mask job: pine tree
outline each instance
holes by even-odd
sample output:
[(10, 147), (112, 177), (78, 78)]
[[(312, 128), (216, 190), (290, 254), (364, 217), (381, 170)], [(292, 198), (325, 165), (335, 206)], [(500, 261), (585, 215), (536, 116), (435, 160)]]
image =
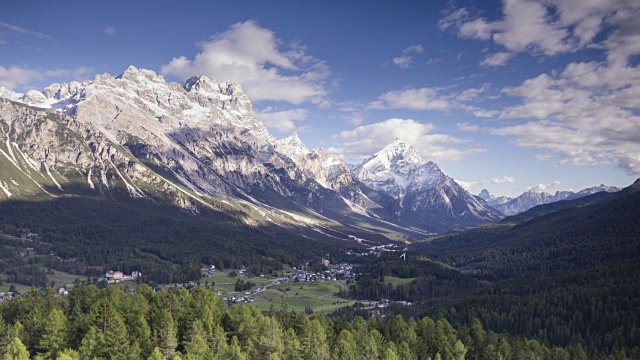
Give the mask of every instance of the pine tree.
[(284, 337), (284, 350), (283, 359), (288, 360), (292, 360), (300, 358), (301, 348), (301, 344), (295, 332), (292, 328), (286, 330)]
[(324, 329), (321, 324), (317, 319), (310, 320), (301, 328), (300, 339), (302, 354), (305, 359), (312, 360), (323, 360), (329, 358), (329, 350)]
[(226, 352), (228, 347), (226, 335), (223, 328), (220, 325), (216, 325), (213, 332), (213, 336), (209, 340), (208, 344), (211, 351), (217, 359), (222, 358)]
[(276, 319), (268, 317), (265, 317), (262, 322), (256, 343), (256, 348), (261, 358), (267, 358), (272, 354), (277, 354), (279, 357), (283, 352), (284, 348), (283, 335), (282, 329)]
[(29, 353), (26, 347), (18, 337), (15, 337), (11, 342), (7, 348), (5, 354), (3, 358), (5, 360), (29, 360)]
[(238, 339), (234, 336), (225, 354), (224, 359), (227, 360), (247, 360), (248, 358), (241, 348)]
[(159, 327), (154, 337), (156, 345), (164, 356), (170, 359), (173, 358), (178, 342), (176, 334), (177, 331), (171, 314), (166, 310), (162, 310), (160, 313), (160, 318), (158, 319)]
[(106, 345), (105, 343), (104, 336), (100, 330), (94, 326), (90, 328), (88, 332), (84, 337), (81, 342), (79, 349), (80, 354), (82, 359), (103, 359), (107, 357)]
[(147, 359), (148, 360), (166, 360), (166, 358), (161, 352), (159, 348), (155, 347), (151, 354)]
[(397, 360), (399, 359), (395, 352), (391, 349), (390, 348), (385, 350), (383, 357), (383, 360)]
[(67, 335), (66, 333), (67, 323), (67, 319), (61, 310), (53, 308), (43, 323), (44, 333), (40, 339), (37, 348), (46, 358), (55, 359), (60, 351), (65, 347)]
[(59, 353), (56, 359), (57, 360), (79, 360), (81, 359), (80, 354), (76, 351), (72, 349), (65, 349)]
[(457, 340), (453, 347), (453, 355), (455, 360), (464, 360), (467, 353), (467, 350), (463, 343), (459, 340)]
[(206, 360), (213, 359), (213, 355), (208, 346), (205, 340), (199, 335), (194, 335), (191, 339), (185, 346), (186, 351), (185, 360)]
[(151, 337), (151, 330), (144, 316), (141, 313), (139, 316), (132, 318), (131, 322), (131, 326), (128, 326), (129, 331), (131, 340), (138, 343), (142, 357), (145, 358), (150, 355), (152, 350)]
[(336, 344), (333, 352), (332, 353), (334, 360), (353, 360), (357, 359), (357, 351), (356, 342), (354, 337), (350, 331), (346, 330), (342, 330), (338, 336), (336, 340)]

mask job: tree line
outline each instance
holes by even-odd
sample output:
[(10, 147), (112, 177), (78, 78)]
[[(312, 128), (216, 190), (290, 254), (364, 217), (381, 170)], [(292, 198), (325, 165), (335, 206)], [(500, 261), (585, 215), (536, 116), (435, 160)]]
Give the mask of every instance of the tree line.
[[(134, 292), (124, 291), (111, 286), (104, 289), (76, 284), (67, 297), (56, 297), (52, 289), (32, 290), (23, 296), (0, 304), (0, 351), (4, 359), (219, 359), (316, 359), (320, 360), (379, 359), (383, 360), (402, 359), (460, 360), (465, 359), (588, 359), (579, 343), (565, 348), (547, 346), (541, 342), (485, 330), (477, 318), (468, 327), (454, 328), (446, 319), (389, 317), (366, 320), (358, 316), (351, 321), (343, 317), (331, 318), (322, 314), (309, 316), (290, 311), (286, 292), (277, 308), (274, 304), (263, 314), (255, 306), (240, 304), (228, 306), (213, 292), (199, 286), (192, 291), (178, 290), (155, 292), (144, 284)], [(624, 354), (617, 353), (607, 359), (625, 359)]]

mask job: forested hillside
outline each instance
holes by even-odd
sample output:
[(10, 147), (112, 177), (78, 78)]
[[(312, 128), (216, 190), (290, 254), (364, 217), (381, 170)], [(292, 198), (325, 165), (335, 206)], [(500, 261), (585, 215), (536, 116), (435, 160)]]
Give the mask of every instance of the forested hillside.
[[(427, 359), (450, 360), (475, 359), (588, 359), (580, 344), (566, 348), (549, 347), (535, 341), (484, 330), (481, 321), (473, 320), (471, 326), (454, 328), (444, 319), (394, 317), (366, 322), (360, 317), (351, 322), (341, 318), (331, 319), (323, 315), (300, 316), (288, 311), (286, 294), (278, 307), (273, 306), (267, 314), (261, 314), (254, 306), (236, 305), (229, 307), (214, 293), (198, 286), (192, 293), (185, 290), (154, 292), (148, 286), (141, 286), (134, 294), (111, 287), (101, 290), (93, 286), (83, 287), (77, 284), (67, 298), (55, 297), (50, 289), (39, 292), (34, 290), (22, 297), (3, 303), (0, 307), (0, 349), (5, 359), (188, 359), (328, 359), (344, 360), (355, 359)], [(625, 359), (619, 355), (610, 359)]]
[[(587, 198), (537, 207), (517, 216), (506, 218), (498, 224), (487, 225), (468, 231), (435, 236), (412, 246), (406, 262), (396, 256), (384, 256), (360, 267), (362, 274), (346, 295), (358, 299), (374, 299), (407, 300), (416, 303), (412, 306), (392, 306), (385, 312), (417, 316), (445, 317), (455, 325), (469, 325), (474, 318), (479, 318), (488, 329), (527, 337), (554, 346), (566, 346), (579, 343), (593, 357), (624, 351), (633, 358), (640, 358), (640, 282), (637, 275), (640, 269), (640, 183), (636, 183), (616, 194), (597, 194)], [(389, 275), (413, 280), (400, 284), (393, 284), (383, 278)], [(348, 315), (348, 311), (342, 309), (341, 314)]]

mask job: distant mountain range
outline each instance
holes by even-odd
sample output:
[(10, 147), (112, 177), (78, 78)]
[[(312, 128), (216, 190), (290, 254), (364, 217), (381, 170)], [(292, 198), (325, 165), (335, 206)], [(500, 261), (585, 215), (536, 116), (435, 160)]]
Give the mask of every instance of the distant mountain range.
[(515, 215), (528, 210), (536, 206), (564, 200), (571, 200), (576, 199), (601, 192), (606, 192), (610, 193), (619, 191), (620, 189), (616, 187), (603, 185), (599, 185), (581, 190), (577, 192), (569, 191), (558, 191), (554, 194), (529, 190), (515, 198), (511, 198), (503, 196), (496, 197), (491, 194), (485, 188), (480, 192), (478, 196), (486, 201), (491, 206), (505, 215)]
[(41, 91), (32, 90), (22, 94), (0, 88), (0, 200), (50, 200), (71, 196), (89, 197), (136, 204), (168, 203), (198, 216), (200, 209), (211, 208), (233, 215), (249, 227), (272, 225), (288, 231), (303, 228), (315, 232), (317, 236), (344, 239), (362, 238), (367, 234), (382, 234), (388, 238), (416, 239), (431, 233), (471, 227), (500, 219), (502, 215), (479, 198), (470, 194), (440, 170), (436, 164), (423, 160), (408, 143), (396, 141), (351, 170), (343, 159), (320, 149), (308, 149), (296, 134), (278, 141), (255, 116), (251, 102), (238, 84), (205, 76), (193, 77), (182, 83), (169, 83), (152, 71), (131, 67), (119, 76), (99, 75), (90, 81), (53, 84)]

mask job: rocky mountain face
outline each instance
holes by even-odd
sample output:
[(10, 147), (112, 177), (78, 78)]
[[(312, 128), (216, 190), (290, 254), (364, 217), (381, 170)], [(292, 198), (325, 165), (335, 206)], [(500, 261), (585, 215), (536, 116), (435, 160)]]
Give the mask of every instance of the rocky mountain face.
[(503, 204), (511, 200), (512, 200), (512, 198), (504, 196), (496, 196), (490, 193), (487, 189), (483, 189), (477, 196), (481, 198), (487, 202), (487, 204), (495, 208), (495, 205), (502, 204)]
[(456, 219), (460, 224), (467, 223), (479, 223), (499, 220), (502, 216), (499, 212), (487, 205), (485, 201), (470, 194), (451, 178), (442, 172), (435, 163), (425, 161), (411, 145), (401, 140), (396, 140), (374, 155), (353, 169), (357, 179), (372, 189), (384, 192), (397, 200), (405, 213), (410, 213), (427, 218), (447, 218)]
[[(564, 200), (573, 200), (603, 191), (611, 193), (619, 191), (619, 188), (605, 185), (600, 185), (581, 190), (577, 192), (569, 191), (558, 191), (554, 194), (529, 190), (515, 198), (511, 199), (505, 197), (495, 198), (491, 198), (487, 202), (496, 209), (504, 214), (509, 216), (518, 214), (528, 210), (536, 206)], [(502, 199), (508, 199), (507, 201), (502, 201)], [(483, 195), (482, 192), (479, 196)], [(498, 201), (494, 200), (501, 199)]]
[(289, 137), (276, 141), (275, 148), (277, 152), (290, 158), (298, 167), (302, 172), (304, 179), (309, 179), (314, 180), (319, 184), (326, 188), (334, 190), (339, 192), (349, 186), (355, 183), (355, 177), (342, 157), (333, 156), (324, 149), (308, 149), (295, 132)]
[[(445, 230), (496, 220), (500, 216), (480, 199), (470, 195), (431, 163), (425, 163), (409, 145), (398, 143), (396, 153), (387, 148), (352, 171), (343, 159), (332, 155), (323, 149), (308, 149), (296, 135), (277, 141), (255, 117), (250, 100), (237, 84), (205, 76), (193, 77), (182, 83), (169, 83), (152, 71), (131, 67), (119, 76), (99, 75), (92, 81), (53, 84), (41, 92), (33, 90), (20, 94), (0, 88), (0, 167), (0, 199), (52, 198), (63, 196), (101, 196), (118, 201), (169, 201), (195, 214), (202, 205), (231, 212), (244, 219), (246, 225), (273, 224), (280, 226), (306, 226), (327, 236), (326, 227), (343, 231), (337, 236), (347, 238), (350, 231), (383, 233), (392, 237), (415, 237), (434, 230)], [(375, 165), (379, 159), (390, 164)]]

